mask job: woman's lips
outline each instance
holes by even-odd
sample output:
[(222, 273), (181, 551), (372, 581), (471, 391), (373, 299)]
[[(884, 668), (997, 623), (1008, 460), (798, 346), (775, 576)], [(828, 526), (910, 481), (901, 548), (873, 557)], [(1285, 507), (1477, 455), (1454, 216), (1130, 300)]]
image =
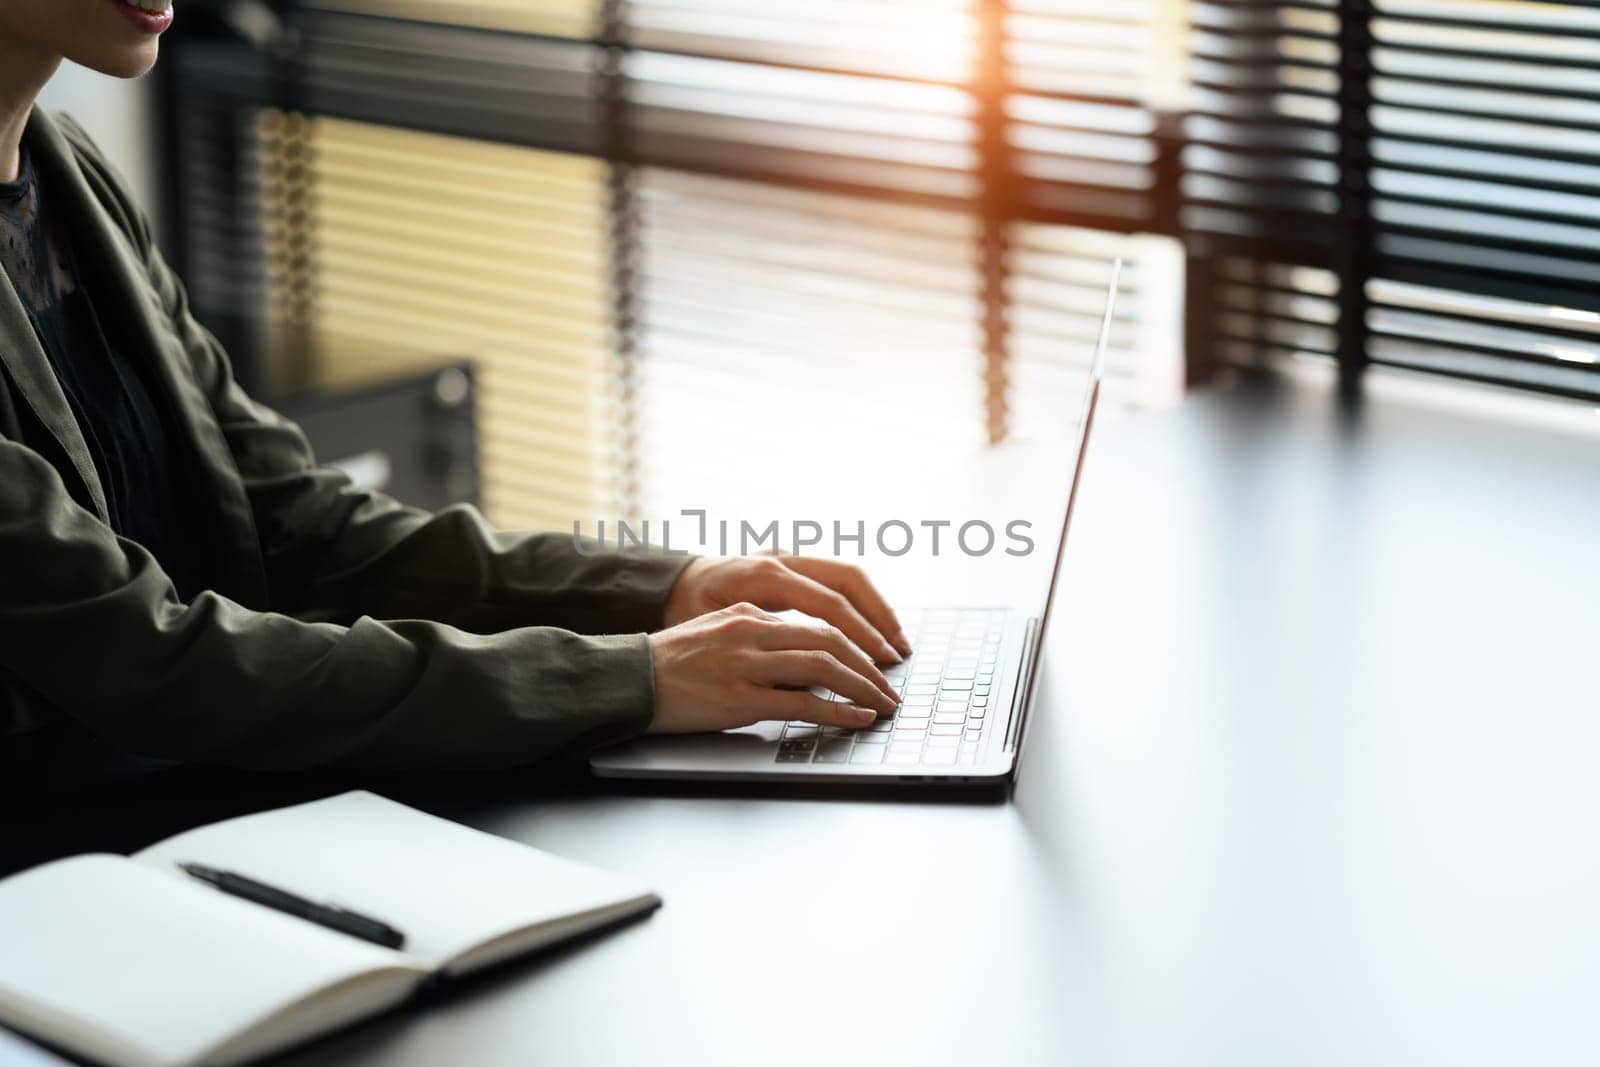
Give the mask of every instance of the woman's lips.
[(142, 32), (152, 35), (158, 35), (167, 29), (172, 23), (174, 16), (172, 6), (167, 6), (164, 11), (156, 12), (145, 10), (125, 0), (111, 0), (122, 14)]

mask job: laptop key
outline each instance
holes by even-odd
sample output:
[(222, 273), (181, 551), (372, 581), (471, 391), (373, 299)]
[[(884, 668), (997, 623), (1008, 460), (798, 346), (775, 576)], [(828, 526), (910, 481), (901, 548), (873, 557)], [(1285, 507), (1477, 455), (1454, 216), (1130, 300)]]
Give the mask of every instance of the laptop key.
[(887, 744), (891, 735), (885, 731), (876, 731), (859, 734), (856, 738), (856, 744), (882, 745)]
[(851, 753), (849, 762), (855, 764), (878, 764), (884, 761), (886, 749), (884, 746), (877, 746), (871, 745), (865, 746), (857, 745)]
[(780, 752), (777, 754), (776, 761), (782, 763), (809, 763), (811, 758), (811, 754), (808, 750), (804, 752)]
[(823, 741), (817, 748), (814, 763), (840, 763), (847, 762), (853, 743), (848, 739), (829, 739)]

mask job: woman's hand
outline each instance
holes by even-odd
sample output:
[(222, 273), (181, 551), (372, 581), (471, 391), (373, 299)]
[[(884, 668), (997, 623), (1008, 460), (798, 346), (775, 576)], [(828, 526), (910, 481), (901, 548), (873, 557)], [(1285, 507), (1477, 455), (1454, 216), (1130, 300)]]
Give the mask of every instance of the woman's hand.
[(668, 628), (736, 604), (747, 603), (771, 611), (795, 609), (831, 624), (880, 663), (897, 663), (912, 650), (894, 614), (860, 568), (832, 560), (795, 556), (761, 556), (729, 559), (699, 558), (687, 567), (672, 588), (664, 613)]
[[(655, 683), (655, 708), (650, 733), (677, 733), (726, 730), (765, 720), (802, 720), (823, 725), (861, 728), (895, 709), (899, 697), (876, 666), (838, 629), (822, 621), (788, 622), (745, 602), (673, 625), (650, 636)], [(837, 693), (844, 699), (833, 703), (806, 690), (814, 685)]]

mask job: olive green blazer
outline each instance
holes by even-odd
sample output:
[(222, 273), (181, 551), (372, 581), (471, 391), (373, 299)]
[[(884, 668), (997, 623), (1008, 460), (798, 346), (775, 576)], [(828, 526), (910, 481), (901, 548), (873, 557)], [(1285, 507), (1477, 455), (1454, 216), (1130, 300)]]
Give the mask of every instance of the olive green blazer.
[(0, 742), (13, 756), (34, 748), (67, 718), (128, 751), (157, 757), (261, 768), (510, 766), (631, 736), (649, 725), (654, 677), (645, 633), (661, 625), (665, 598), (687, 560), (580, 554), (567, 534), (498, 534), (470, 507), (428, 514), (354, 487), (341, 473), (318, 466), (301, 431), (239, 390), (222, 347), (190, 315), (184, 289), (155, 249), (148, 223), (98, 150), (72, 120), (35, 109), (24, 136), (51, 213), (70, 227), (88, 288), (118, 345), (148, 366), (177, 416), (200, 495), (210, 502), (207, 533), (217, 555), (215, 588), (183, 604), (151, 555), (109, 528), (103, 491), (82, 435), (10, 281), (0, 271)]

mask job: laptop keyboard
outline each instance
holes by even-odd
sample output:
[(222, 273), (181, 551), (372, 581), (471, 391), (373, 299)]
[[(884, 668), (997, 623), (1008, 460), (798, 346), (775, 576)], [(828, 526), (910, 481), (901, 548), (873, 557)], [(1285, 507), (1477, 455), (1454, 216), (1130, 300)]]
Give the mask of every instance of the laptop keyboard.
[(906, 661), (883, 672), (903, 697), (894, 714), (860, 730), (798, 722), (786, 723), (775, 758), (778, 763), (929, 765), (969, 765), (975, 763), (987, 730), (997, 729), (994, 708), (995, 680), (1006, 611), (983, 609), (941, 610), (909, 610), (898, 613), (914, 651)]

